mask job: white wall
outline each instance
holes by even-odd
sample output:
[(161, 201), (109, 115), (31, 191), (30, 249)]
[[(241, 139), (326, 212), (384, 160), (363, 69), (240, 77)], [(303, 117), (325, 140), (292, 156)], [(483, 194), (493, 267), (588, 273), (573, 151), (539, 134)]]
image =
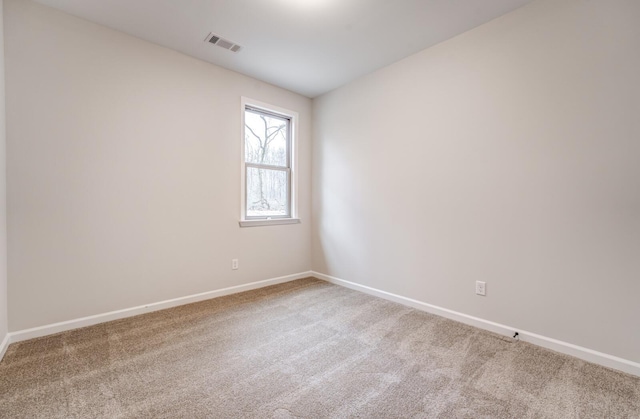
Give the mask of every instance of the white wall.
[[(633, 0), (592, 1), (578, 0), (542, 0), (374, 73), (314, 101), (313, 194), (313, 269), (319, 272), (631, 360), (640, 361), (640, 93), (640, 2)], [(487, 281), (487, 297), (474, 295), (474, 281)]]
[[(9, 331), (17, 330), (310, 270), (310, 99), (28, 1), (7, 0), (5, 6), (7, 101), (9, 273)], [(245, 96), (299, 112), (300, 210), (302, 224), (241, 229), (238, 225), (240, 206), (240, 96)], [(240, 259), (240, 270), (231, 271), (231, 258)]]
[(6, 216), (7, 212), (6, 197), (6, 135), (5, 112), (5, 70), (4, 56), (3, 1), (0, 0), (0, 359), (2, 349), (1, 345), (8, 333), (7, 287), (7, 239)]

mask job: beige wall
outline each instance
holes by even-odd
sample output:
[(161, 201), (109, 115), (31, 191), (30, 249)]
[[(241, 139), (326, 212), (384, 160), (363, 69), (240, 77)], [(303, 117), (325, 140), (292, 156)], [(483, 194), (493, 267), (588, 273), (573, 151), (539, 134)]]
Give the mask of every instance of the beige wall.
[(5, 338), (8, 332), (7, 291), (7, 240), (6, 217), (7, 210), (6, 199), (6, 139), (5, 106), (4, 41), (3, 21), (4, 23), (3, 1), (0, 0), (0, 345)]
[[(28, 1), (7, 0), (5, 6), (7, 99), (9, 275), (9, 327), (13, 331), (310, 270), (310, 99)], [(245, 96), (299, 112), (300, 210), (302, 224), (239, 229), (240, 204), (240, 96)], [(231, 258), (239, 258), (240, 270), (231, 271)]]
[[(640, 283), (640, 83), (640, 29), (635, 21), (640, 5), (634, 1), (539, 0), (520, 10), (372, 74), (313, 101), (314, 150), (310, 150), (311, 101), (306, 98), (27, 1), (7, 0), (5, 6), (7, 101), (7, 180), (9, 251), (9, 330), (18, 330), (313, 269), (319, 272), (639, 362), (640, 335), (638, 330)], [(239, 229), (240, 95), (300, 112), (300, 225)], [(3, 180), (0, 176), (0, 340), (6, 329), (6, 276), (3, 272)], [(486, 298), (473, 295), (475, 280), (488, 282)], [(311, 162), (313, 166), (313, 232), (310, 227)], [(230, 259), (240, 258), (240, 271), (230, 271)]]
[[(640, 358), (640, 102), (640, 2), (633, 0), (595, 1), (576, 0), (536, 2), (474, 30), (376, 72), (314, 101), (313, 196), (313, 269), (326, 274), (638, 362)], [(474, 295), (474, 281), (487, 281), (487, 297)]]

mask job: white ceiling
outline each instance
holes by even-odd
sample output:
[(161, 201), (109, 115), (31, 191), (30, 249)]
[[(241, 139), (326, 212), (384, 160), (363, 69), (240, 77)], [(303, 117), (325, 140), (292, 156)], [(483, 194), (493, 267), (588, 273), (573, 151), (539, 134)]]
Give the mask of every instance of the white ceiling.
[[(533, 0), (35, 0), (40, 3), (224, 67), (311, 97), (317, 96), (382, 67), (475, 27), (528, 3)], [(203, 41), (210, 31), (240, 45), (244, 48), (236, 54)]]

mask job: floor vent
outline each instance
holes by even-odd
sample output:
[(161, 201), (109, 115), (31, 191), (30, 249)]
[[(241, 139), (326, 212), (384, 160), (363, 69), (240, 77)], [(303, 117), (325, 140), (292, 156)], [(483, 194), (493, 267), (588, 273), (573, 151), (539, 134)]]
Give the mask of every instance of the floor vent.
[(242, 47), (238, 45), (231, 41), (224, 39), (217, 35), (211, 33), (205, 38), (205, 42), (207, 42), (215, 45), (230, 51), (236, 53), (240, 51)]

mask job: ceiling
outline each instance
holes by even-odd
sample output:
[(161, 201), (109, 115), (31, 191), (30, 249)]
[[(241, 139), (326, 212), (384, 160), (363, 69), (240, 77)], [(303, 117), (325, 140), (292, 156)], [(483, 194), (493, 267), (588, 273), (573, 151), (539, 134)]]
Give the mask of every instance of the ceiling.
[[(398, 60), (464, 32), (528, 3), (533, 0), (49, 0), (35, 0), (40, 3), (103, 25), (296, 92), (308, 97), (315, 97)], [(203, 41), (210, 32), (241, 45), (243, 50), (234, 53)]]

